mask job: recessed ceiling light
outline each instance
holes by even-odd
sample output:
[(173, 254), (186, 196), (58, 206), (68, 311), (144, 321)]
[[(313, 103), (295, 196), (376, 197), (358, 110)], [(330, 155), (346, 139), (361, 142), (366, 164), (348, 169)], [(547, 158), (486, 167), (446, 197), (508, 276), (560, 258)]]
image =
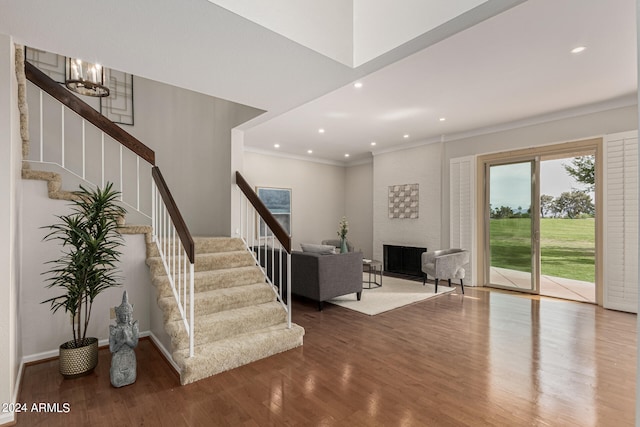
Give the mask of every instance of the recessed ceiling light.
[(442, 121), (446, 121), (446, 118), (445, 117), (441, 117), (440, 119), (439, 117), (439, 121), (444, 122)]
[(371, 141), (371, 146), (375, 146), (376, 144), (376, 143), (374, 140), (372, 143)]
[(325, 133), (325, 129), (321, 128), (319, 130), (318, 128), (318, 133), (322, 134)]
[(408, 134), (404, 134), (403, 137), (404, 138), (406, 139), (410, 137), (410, 135)]
[(314, 152), (311, 150), (307, 150), (308, 155), (309, 154), (312, 154)]
[(357, 88), (361, 88), (363, 87), (363, 83), (361, 82), (356, 82), (355, 84), (354, 82), (354, 87)]
[(571, 50), (571, 53), (575, 54), (583, 52), (586, 48), (587, 47), (582, 46), (578, 46)]
[(343, 156), (346, 157), (348, 158), (350, 155), (347, 153)]
[(280, 148), (280, 144), (276, 144), (278, 143), (274, 144), (274, 148)]

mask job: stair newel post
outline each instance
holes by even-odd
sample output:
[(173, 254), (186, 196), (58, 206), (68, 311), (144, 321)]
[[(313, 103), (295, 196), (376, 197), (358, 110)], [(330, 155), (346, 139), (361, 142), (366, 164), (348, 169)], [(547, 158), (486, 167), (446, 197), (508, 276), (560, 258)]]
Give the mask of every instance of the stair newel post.
[(154, 181), (152, 179), (151, 186), (151, 191), (152, 203), (151, 201), (152, 209), (152, 217), (151, 221), (152, 227), (152, 232), (151, 234), (152, 242), (156, 241), (157, 228), (156, 207), (156, 189)]
[(194, 291), (194, 262), (191, 262), (189, 268), (189, 277), (190, 285), (189, 283), (190, 291), (190, 300), (189, 327), (190, 331), (189, 338), (189, 357), (193, 357), (194, 353)]
[(286, 265), (287, 273), (287, 292), (286, 290), (287, 296), (287, 326), (290, 330), (292, 326), (291, 311), (291, 255), (290, 251), (286, 251), (287, 255), (287, 261)]

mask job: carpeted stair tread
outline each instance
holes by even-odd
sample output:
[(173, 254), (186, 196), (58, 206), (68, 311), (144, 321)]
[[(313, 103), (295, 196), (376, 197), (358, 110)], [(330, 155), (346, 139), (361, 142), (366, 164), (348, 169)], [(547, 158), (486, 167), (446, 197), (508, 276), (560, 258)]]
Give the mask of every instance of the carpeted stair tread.
[(216, 270), (216, 269), (231, 268), (255, 265), (255, 261), (249, 252), (245, 250), (240, 250), (238, 251), (233, 251), (213, 253), (196, 254), (195, 265), (195, 271)]
[[(242, 240), (238, 238), (222, 237), (196, 237), (193, 236), (195, 252), (197, 254), (244, 251), (246, 249)], [(158, 257), (159, 253), (156, 242), (151, 242), (148, 248), (148, 257)], [(174, 241), (170, 240), (169, 247)]]
[[(219, 269), (241, 267), (255, 265), (255, 261), (249, 252), (245, 250), (243, 251), (235, 251), (215, 253), (196, 254), (195, 260), (194, 271), (218, 270)], [(147, 264), (150, 268), (154, 276), (166, 275), (161, 257), (152, 257), (147, 259)]]
[(294, 323), (290, 329), (288, 329), (285, 323), (250, 333), (194, 347), (194, 357), (188, 358), (188, 349), (177, 350), (173, 354), (174, 361), (182, 368), (181, 377), (181, 384), (187, 384), (229, 370), (302, 345), (304, 333), (304, 329)]
[[(233, 309), (197, 317), (195, 321), (195, 333), (194, 337), (196, 346), (238, 335), (246, 334), (266, 327), (276, 325), (286, 321), (286, 313), (278, 301)], [(171, 338), (174, 350), (188, 348), (189, 340), (182, 319), (165, 324), (165, 329)]]
[[(194, 295), (194, 315), (199, 316), (215, 313), (226, 310), (260, 304), (268, 302), (274, 301), (276, 297), (269, 285), (265, 283), (259, 283), (257, 284), (200, 292)], [(158, 304), (163, 311), (165, 321), (176, 320), (180, 320), (180, 315), (177, 304), (172, 296), (161, 298), (158, 299)]]
[(67, 191), (61, 189), (62, 183), (62, 178), (60, 174), (53, 172), (28, 169), (23, 168), (21, 172), (23, 179), (38, 180), (47, 181), (47, 185), (48, 197), (52, 199), (71, 201), (76, 197), (73, 192)]
[(246, 250), (244, 243), (241, 239), (237, 238), (223, 237), (201, 237), (197, 236), (193, 237), (195, 248), (197, 254), (206, 253), (237, 251), (241, 251)]
[[(263, 282), (265, 280), (260, 268), (255, 266), (251, 266), (202, 271), (194, 273), (194, 288), (196, 292), (202, 292), (212, 290), (241, 286)], [(164, 297), (172, 295), (168, 276), (159, 276), (153, 278), (153, 283), (158, 289), (158, 293), (159, 297)]]

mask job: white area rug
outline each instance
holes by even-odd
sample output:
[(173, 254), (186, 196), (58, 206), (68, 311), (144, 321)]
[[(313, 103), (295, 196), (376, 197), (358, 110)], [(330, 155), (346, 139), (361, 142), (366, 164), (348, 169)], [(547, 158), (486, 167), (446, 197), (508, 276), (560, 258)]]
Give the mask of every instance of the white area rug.
[[(428, 283), (423, 287), (422, 282), (406, 280), (392, 277), (385, 276), (382, 281), (383, 286), (372, 289), (363, 289), (361, 301), (357, 301), (355, 294), (350, 294), (332, 299), (327, 302), (349, 309), (370, 315), (375, 315), (413, 303), (454, 291), (455, 287), (448, 287), (447, 281), (439, 283), (438, 294), (434, 293), (435, 285)], [(368, 279), (368, 274), (364, 274), (363, 277)]]

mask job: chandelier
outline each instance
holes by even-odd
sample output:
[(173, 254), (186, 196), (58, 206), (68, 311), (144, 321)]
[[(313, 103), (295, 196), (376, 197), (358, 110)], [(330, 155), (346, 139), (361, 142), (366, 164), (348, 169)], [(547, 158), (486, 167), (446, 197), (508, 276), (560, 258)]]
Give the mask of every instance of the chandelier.
[(97, 97), (105, 97), (109, 95), (109, 89), (104, 84), (104, 71), (101, 65), (83, 61), (79, 59), (67, 58), (66, 63), (66, 75), (65, 86), (70, 90), (83, 95)]

